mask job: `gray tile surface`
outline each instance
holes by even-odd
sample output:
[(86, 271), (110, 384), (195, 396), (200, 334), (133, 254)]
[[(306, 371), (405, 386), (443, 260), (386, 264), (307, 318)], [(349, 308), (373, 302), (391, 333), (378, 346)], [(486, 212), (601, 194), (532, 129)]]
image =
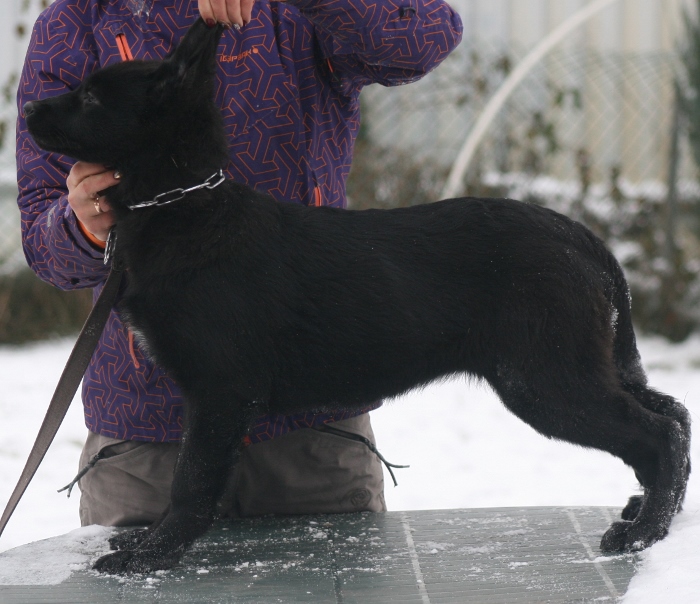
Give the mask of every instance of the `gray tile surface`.
[(635, 569), (635, 556), (601, 557), (598, 547), (600, 536), (620, 510), (590, 508), (515, 508), (448, 510), (244, 520), (218, 525), (194, 545), (179, 567), (158, 576), (106, 577), (87, 570), (76, 571), (62, 584), (51, 586), (0, 586), (0, 604), (135, 602), (172, 603), (326, 603), (477, 604), (614, 602), (623, 595)]

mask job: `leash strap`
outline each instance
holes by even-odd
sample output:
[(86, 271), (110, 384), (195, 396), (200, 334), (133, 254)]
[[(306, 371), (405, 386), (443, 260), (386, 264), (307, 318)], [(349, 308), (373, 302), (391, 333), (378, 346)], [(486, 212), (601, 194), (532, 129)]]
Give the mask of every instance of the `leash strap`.
[(54, 438), (65, 416), (89, 363), (103, 330), (117, 296), (122, 280), (124, 269), (122, 261), (115, 257), (107, 280), (80, 333), (60, 378), (43, 422), (23, 471), (0, 520), (0, 536), (4, 530), (11, 516), (38, 468)]

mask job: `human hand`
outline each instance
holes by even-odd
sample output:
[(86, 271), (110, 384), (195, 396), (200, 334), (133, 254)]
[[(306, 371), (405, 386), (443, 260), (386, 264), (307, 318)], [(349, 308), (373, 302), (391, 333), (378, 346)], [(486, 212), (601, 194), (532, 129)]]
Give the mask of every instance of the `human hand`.
[(86, 230), (100, 241), (106, 241), (109, 235), (109, 231), (115, 222), (115, 216), (104, 196), (100, 192), (119, 183), (119, 177), (118, 173), (102, 165), (78, 161), (72, 167), (66, 181), (66, 185), (68, 189), (68, 202), (76, 216)]
[(251, 21), (252, 10), (255, 0), (198, 0), (198, 7), (201, 17), (208, 25), (212, 26), (216, 23), (221, 23), (228, 26), (239, 28)]

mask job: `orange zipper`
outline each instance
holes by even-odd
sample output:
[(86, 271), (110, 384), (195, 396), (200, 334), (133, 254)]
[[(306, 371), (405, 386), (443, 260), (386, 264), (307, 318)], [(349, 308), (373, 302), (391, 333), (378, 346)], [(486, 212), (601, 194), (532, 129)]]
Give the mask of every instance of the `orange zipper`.
[(126, 37), (124, 33), (120, 33), (116, 35), (116, 40), (122, 61), (133, 60), (133, 55), (126, 41)]

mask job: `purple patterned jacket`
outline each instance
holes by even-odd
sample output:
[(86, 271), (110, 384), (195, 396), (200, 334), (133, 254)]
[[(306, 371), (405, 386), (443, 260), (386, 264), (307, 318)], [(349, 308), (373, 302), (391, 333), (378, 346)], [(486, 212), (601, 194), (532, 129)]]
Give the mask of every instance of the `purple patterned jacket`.
[[(266, 192), (282, 201), (345, 207), (345, 184), (359, 122), (359, 95), (363, 86), (373, 83), (396, 85), (416, 80), (439, 64), (461, 39), (461, 20), (443, 0), (289, 0), (283, 3), (262, 0), (255, 3), (252, 21), (239, 32), (228, 30), (220, 40), (217, 100), (222, 108), (230, 143), (229, 177)], [(86, 240), (67, 201), (65, 181), (73, 160), (37, 149), (27, 131), (20, 109), (26, 101), (55, 95), (75, 87), (92, 70), (127, 58), (158, 59), (166, 55), (197, 16), (195, 0), (57, 0), (37, 19), (18, 90), (19, 118), (17, 132), (18, 183), (24, 248), (29, 265), (41, 278), (62, 289), (93, 287), (97, 293), (106, 277), (102, 251)], [(182, 433), (182, 398), (174, 382), (136, 349), (131, 355), (127, 329), (114, 309), (83, 380), (82, 394), (88, 430), (115, 438), (156, 442), (177, 441)], [(352, 412), (262, 416), (249, 435), (251, 443), (266, 440), (293, 429), (351, 417)]]

